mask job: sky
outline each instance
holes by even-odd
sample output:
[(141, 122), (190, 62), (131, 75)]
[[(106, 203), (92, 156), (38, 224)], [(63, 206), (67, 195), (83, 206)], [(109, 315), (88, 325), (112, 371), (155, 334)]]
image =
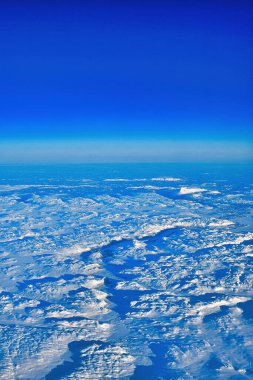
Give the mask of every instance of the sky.
[(184, 0), (164, 1), (74, 1), (11, 1), (1, 2), (0, 23), (0, 163), (41, 162), (146, 162), (218, 161), (253, 160), (252, 95), (253, 88), (252, 69), (253, 3), (249, 1)]

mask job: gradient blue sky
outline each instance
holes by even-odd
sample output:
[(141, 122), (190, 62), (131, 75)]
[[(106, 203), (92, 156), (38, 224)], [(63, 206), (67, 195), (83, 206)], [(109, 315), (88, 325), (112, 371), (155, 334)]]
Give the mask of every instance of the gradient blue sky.
[(0, 23), (1, 38), (0, 83), (0, 162), (27, 162), (31, 161), (48, 162), (150, 161), (225, 160), (247, 160), (253, 158), (252, 65), (253, 61), (252, 42), (253, 3), (249, 1), (184, 0), (150, 1), (38, 1), (1, 2)]

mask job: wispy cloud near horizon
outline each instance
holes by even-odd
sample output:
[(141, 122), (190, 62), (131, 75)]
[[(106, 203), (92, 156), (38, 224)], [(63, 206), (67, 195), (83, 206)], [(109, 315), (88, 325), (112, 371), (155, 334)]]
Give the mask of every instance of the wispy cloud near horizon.
[(191, 140), (193, 141), (183, 140), (123, 140), (95, 139), (77, 140), (73, 140), (25, 141), (2, 141), (0, 144), (0, 164), (17, 163), (22, 163), (26, 164), (35, 163), (76, 163), (145, 162), (240, 162), (253, 160), (253, 145), (249, 142), (219, 141)]

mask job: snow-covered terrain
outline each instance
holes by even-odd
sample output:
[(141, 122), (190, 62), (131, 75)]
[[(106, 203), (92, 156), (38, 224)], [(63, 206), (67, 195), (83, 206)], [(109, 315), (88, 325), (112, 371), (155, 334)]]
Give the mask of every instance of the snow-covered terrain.
[(253, 191), (249, 167), (233, 170), (199, 167), (193, 171), (174, 165), (136, 167), (60, 167), (0, 168), (0, 297), (1, 301), (0, 380), (113, 379), (253, 379), (253, 275), (252, 271), (253, 241), (252, 209)]

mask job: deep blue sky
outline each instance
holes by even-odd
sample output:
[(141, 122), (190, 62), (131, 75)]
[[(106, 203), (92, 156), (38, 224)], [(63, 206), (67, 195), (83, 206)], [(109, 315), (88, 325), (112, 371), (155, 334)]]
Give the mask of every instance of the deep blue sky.
[(161, 141), (194, 141), (244, 143), (253, 140), (252, 123), (253, 119), (252, 106), (252, 64), (253, 60), (252, 43), (253, 2), (249, 1), (218, 1), (214, 0), (194, 1), (89, 1), (38, 1), (31, 2), (23, 1), (1, 3), (0, 22), (1, 41), (0, 80), (0, 138), (15, 156), (14, 147), (16, 143), (35, 141), (60, 142), (79, 141), (138, 141), (142, 140)]

